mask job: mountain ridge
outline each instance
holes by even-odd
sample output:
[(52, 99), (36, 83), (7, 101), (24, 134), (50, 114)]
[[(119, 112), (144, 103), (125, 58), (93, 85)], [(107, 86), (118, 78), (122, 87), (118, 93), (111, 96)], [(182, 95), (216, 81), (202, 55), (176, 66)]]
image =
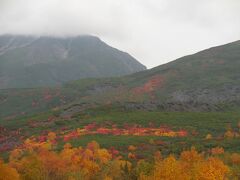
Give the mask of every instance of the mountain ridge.
[(139, 71), (147, 69), (134, 58), (127, 53), (111, 47), (102, 41), (98, 37), (92, 36), (60, 37), (54, 37), (42, 36), (38, 37), (30, 36), (12, 36), (6, 35), (0, 37), (0, 88), (19, 88), (58, 85), (68, 81), (91, 77), (106, 77), (126, 75)]
[[(55, 107), (62, 109), (63, 114), (72, 114), (81, 112), (86, 108), (99, 106), (116, 107), (126, 110), (145, 110), (150, 111), (154, 110), (163, 111), (222, 111), (240, 107), (240, 46), (237, 40), (236, 43), (232, 43), (215, 48), (211, 48), (189, 56), (185, 56), (169, 63), (151, 69), (120, 77), (106, 78), (91, 78), (72, 81), (65, 83), (61, 86), (54, 88), (16, 89), (0, 91), (0, 113), (7, 115), (18, 112), (18, 113), (25, 112), (29, 113), (39, 111), (45, 111)], [(12, 107), (13, 103), (18, 107)], [(32, 104), (38, 104), (38, 106), (32, 106)], [(48, 99), (49, 95), (53, 98)], [(59, 97), (55, 94), (61, 94)]]
[[(168, 63), (142, 72), (138, 72), (128, 76), (124, 79), (125, 86), (132, 95), (140, 99), (136, 101), (137, 98), (128, 100), (139, 103), (146, 102), (152, 105), (154, 104), (155, 108), (161, 107), (166, 110), (172, 110), (176, 108), (172, 106), (178, 106), (175, 110), (190, 110), (191, 108), (197, 110), (220, 109), (227, 104), (240, 104), (240, 71), (239, 73), (240, 65), (240, 41), (237, 41), (223, 45), (218, 46), (201, 51), (194, 54), (182, 57)], [(75, 84), (81, 84), (80, 82)]]

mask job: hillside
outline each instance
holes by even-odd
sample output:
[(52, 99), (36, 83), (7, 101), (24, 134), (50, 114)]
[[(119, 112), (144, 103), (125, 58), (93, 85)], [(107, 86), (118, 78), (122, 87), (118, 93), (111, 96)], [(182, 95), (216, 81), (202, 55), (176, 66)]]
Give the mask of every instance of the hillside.
[[(94, 93), (93, 89), (99, 94), (100, 89), (102, 89), (102, 94), (100, 97), (96, 95), (92, 99), (100, 99), (103, 101), (110, 100), (121, 104), (125, 107), (130, 108), (137, 109), (183, 111), (197, 111), (222, 110), (229, 107), (233, 108), (240, 105), (240, 54), (240, 40), (232, 43), (208, 49), (195, 54), (183, 57), (169, 63), (156, 67), (152, 69), (121, 78), (115, 78), (115, 81), (108, 81), (99, 85), (89, 85), (89, 92), (92, 96)], [(83, 86), (82, 80), (67, 84), (73, 88), (78, 88)], [(118, 86), (116, 86), (116, 82), (119, 82)], [(90, 101), (91, 97), (86, 101)], [(114, 98), (109, 97), (114, 96)]]
[[(57, 87), (50, 87), (0, 90), (0, 157), (7, 159), (11, 150), (21, 146), (23, 142), (35, 145), (51, 142), (46, 138), (50, 135), (57, 138), (54, 147), (54, 151), (58, 152), (65, 148), (64, 144), (69, 143), (75, 148), (80, 146), (85, 147), (89, 141), (96, 141), (111, 152), (113, 147), (117, 149), (121, 156), (135, 163), (134, 159), (153, 159), (152, 154), (158, 150), (164, 156), (175, 153), (177, 158), (182, 151), (194, 147), (205, 154), (217, 150), (228, 153), (239, 153), (239, 110), (240, 100), (239, 93), (240, 89), (239, 84), (239, 54), (240, 50), (239, 41), (222, 46), (216, 47), (188, 56), (181, 58), (169, 63), (152, 69), (126, 76), (107, 78), (90, 78), (69, 82)], [(137, 148), (129, 153), (129, 147), (133, 146)]]
[[(216, 104), (230, 102), (239, 102), (240, 98), (239, 94), (240, 90), (239, 82), (240, 84), (240, 40), (232, 43), (221, 46), (211, 48), (192, 55), (186, 56), (166, 64), (159, 66), (148, 71), (131, 76), (134, 80), (134, 82), (142, 82), (145, 87), (145, 92), (142, 89), (142, 93), (151, 93), (155, 96), (156, 101), (187, 103), (197, 103)], [(151, 80), (159, 81), (155, 85)]]
[(97, 37), (89, 36), (81, 36), (65, 38), (47, 37), (17, 36), (6, 35), (4, 36), (0, 36), (0, 89), (13, 88), (23, 88), (47, 86), (60, 85), (66, 82), (83, 78), (96, 77), (106, 77), (119, 76), (129, 74), (146, 69), (146, 67), (141, 64), (135, 59), (128, 54), (120, 51), (107, 45)]
[(2, 117), (10, 116), (14, 117), (23, 114), (42, 112), (57, 107), (64, 107), (62, 115), (73, 115), (80, 112), (89, 107), (104, 106), (120, 107), (126, 110), (141, 110), (182, 111), (217, 111), (238, 108), (240, 104), (240, 75), (239, 71), (240, 67), (240, 40), (229, 44), (208, 49), (201, 52), (178, 59), (169, 63), (152, 69), (126, 76), (113, 78), (92, 79), (85, 79), (69, 82), (58, 88), (20, 89), (4, 90), (0, 91), (0, 113)]

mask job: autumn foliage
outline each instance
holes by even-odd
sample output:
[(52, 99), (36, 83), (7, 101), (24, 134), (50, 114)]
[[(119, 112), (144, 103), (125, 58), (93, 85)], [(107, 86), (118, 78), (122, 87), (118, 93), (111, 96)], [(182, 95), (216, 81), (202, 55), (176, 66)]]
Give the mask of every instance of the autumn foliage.
[(15, 180), (19, 179), (19, 175), (17, 171), (15, 171), (17, 170), (13, 168), (6, 164), (0, 159), (0, 180)]
[[(0, 159), (0, 180), (83, 180), (120, 180), (124, 179), (155, 180), (174, 180), (178, 179), (185, 180), (213, 180), (240, 179), (240, 154), (225, 152), (224, 148), (220, 147), (209, 148), (206, 152), (199, 152), (193, 147), (189, 150), (183, 151), (179, 154), (162, 155), (160, 151), (155, 152), (151, 158), (139, 157), (138, 151), (141, 151), (143, 147), (138, 145), (129, 145), (122, 153), (113, 147), (107, 149), (103, 148), (95, 141), (90, 142), (84, 147), (74, 147), (69, 143), (71, 139), (78, 138), (82, 136), (91, 134), (95, 135), (99, 134), (121, 136), (127, 135), (138, 136), (152, 136), (183, 137), (188, 135), (187, 131), (183, 130), (178, 131), (174, 131), (167, 127), (148, 127), (144, 128), (137, 125), (132, 126), (126, 125), (120, 128), (113, 124), (106, 127), (93, 123), (87, 125), (83, 128), (79, 128), (75, 130), (65, 130), (60, 133), (54, 132), (49, 132), (43, 135), (36, 137), (31, 137), (25, 140), (24, 143), (18, 146), (10, 152), (9, 159), (5, 162)], [(164, 141), (150, 139), (148, 144), (160, 145), (164, 145)], [(232, 130), (228, 130), (223, 137), (230, 138), (235, 138), (231, 135), (237, 133)], [(213, 139), (212, 135), (207, 135), (206, 140)], [(65, 142), (62, 148), (59, 148), (59, 143)]]
[(204, 158), (203, 154), (199, 154), (193, 147), (190, 151), (186, 151), (182, 152), (179, 159), (178, 159), (173, 155), (171, 155), (166, 158), (161, 160), (155, 161), (154, 168), (154, 170), (149, 174), (151, 175), (145, 175), (144, 173), (140, 174), (140, 179), (145, 180), (155, 180), (159, 179), (168, 180), (177, 180), (175, 179), (188, 180), (192, 179), (201, 180), (221, 180), (226, 179), (230, 170), (221, 160), (215, 157)]
[(185, 130), (181, 130), (175, 131), (171, 129), (168, 127), (142, 127), (136, 124), (131, 126), (129, 125), (124, 126), (126, 127), (120, 128), (113, 124), (112, 127), (108, 127), (100, 126), (94, 123), (86, 125), (84, 128), (79, 128), (76, 130), (71, 131), (67, 132), (62, 132), (63, 136), (63, 140), (66, 142), (72, 139), (79, 138), (80, 136), (89, 135), (95, 135), (99, 134), (104, 135), (125, 136), (129, 135), (134, 136), (154, 136), (173, 137), (186, 137), (189, 133)]
[(131, 163), (125, 160), (122, 160), (120, 156), (116, 156), (117, 153), (111, 154), (112, 151), (108, 151), (107, 149), (100, 148), (98, 143), (94, 141), (89, 143), (85, 148), (80, 147), (74, 148), (69, 143), (65, 144), (63, 149), (59, 152), (54, 151), (55, 147), (54, 140), (55, 136), (54, 133), (49, 133), (48, 141), (44, 142), (39, 142), (32, 140), (26, 140), (22, 147), (11, 152), (8, 165), (3, 165), (9, 168), (1, 173), (5, 178), (9, 175), (14, 171), (16, 172), (16, 176), (12, 180), (20, 178), (23, 179), (33, 179), (31, 180), (40, 179), (59, 179), (57, 180), (66, 179), (91, 179), (96, 177), (99, 179), (103, 179), (109, 177), (119, 177), (123, 174), (122, 167), (127, 166), (130, 171)]
[(185, 180), (223, 180), (229, 178), (238, 178), (238, 171), (231, 170), (233, 166), (240, 164), (240, 154), (234, 153), (227, 158), (231, 164), (227, 165), (223, 162), (227, 159), (221, 159), (218, 155), (224, 155), (224, 148), (218, 147), (211, 149), (211, 154), (207, 155), (203, 153), (199, 153), (194, 147), (187, 151), (183, 151), (178, 158), (174, 155), (170, 155), (165, 157), (158, 150), (153, 156), (153, 160), (145, 159), (137, 160), (135, 156), (136, 146), (130, 145), (128, 148), (128, 157), (123, 158), (117, 150), (113, 148), (107, 149), (101, 148), (97, 142), (93, 141), (88, 143), (86, 147), (72, 147), (71, 143), (66, 143), (61, 151), (57, 151), (56, 138), (57, 138), (55, 133), (52, 132), (47, 135), (47, 141), (36, 141), (36, 139), (27, 139), (22, 146), (11, 151), (8, 164), (0, 160), (0, 180), (16, 180), (20, 179), (27, 180), (33, 180), (37, 179), (42, 180), (48, 179), (55, 180), (77, 180), (84, 179), (88, 180), (93, 179), (99, 180), (126, 179), (155, 180), (174, 180), (178, 179)]

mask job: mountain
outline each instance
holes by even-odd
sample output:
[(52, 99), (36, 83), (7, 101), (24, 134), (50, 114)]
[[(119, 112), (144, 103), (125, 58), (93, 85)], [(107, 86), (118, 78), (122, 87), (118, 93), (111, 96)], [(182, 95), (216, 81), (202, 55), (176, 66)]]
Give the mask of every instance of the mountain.
[(23, 88), (47, 86), (59, 85), (69, 81), (85, 78), (94, 77), (108, 77), (125, 75), (144, 70), (147, 68), (141, 64), (127, 53), (123, 52), (109, 46), (98, 38), (93, 36), (81, 36), (64, 38), (50, 37), (17, 36), (9, 35), (0, 36), (0, 89), (13, 88)]
[[(113, 101), (113, 98), (109, 98), (110, 94), (115, 97), (115, 102), (119, 102), (123, 104), (124, 107), (138, 109), (156, 109), (160, 110), (195, 111), (204, 110), (202, 111), (217, 110), (221, 110), (230, 107), (240, 106), (240, 41), (236, 41), (228, 44), (208, 49), (195, 54), (183, 57), (163, 65), (161, 65), (152, 69), (130, 75), (123, 78), (119, 78), (114, 81), (105, 83), (105, 89), (104, 87), (104, 83), (98, 86), (94, 85), (90, 91), (90, 94), (94, 94), (93, 88), (97, 93), (94, 99), (99, 93), (100, 89), (102, 89), (102, 100), (107, 99)], [(82, 81), (69, 83), (70, 87), (82, 86)], [(116, 81), (120, 82), (116, 87)]]
[(240, 40), (235, 42), (220, 46), (211, 48), (192, 55), (186, 56), (166, 64), (157, 67), (145, 72), (134, 75), (135, 81), (141, 81), (145, 78), (145, 84), (154, 79), (160, 81), (156, 86), (152, 85), (152, 91), (159, 99), (163, 99), (174, 102), (191, 102), (206, 103), (210, 104), (236, 101), (240, 101), (240, 94), (239, 96), (240, 88)]
[[(71, 154), (85, 146), (92, 152), (92, 147), (99, 150), (97, 142), (104, 147), (106, 152), (112, 153), (116, 158), (120, 155), (128, 156), (127, 160), (137, 165), (136, 159), (147, 160), (154, 159), (153, 152), (160, 150), (163, 157), (169, 154), (175, 154), (180, 157), (183, 152), (191, 153), (198, 150), (205, 153), (207, 159), (212, 153), (218, 154), (224, 151), (228, 153), (229, 157), (239, 152), (240, 82), (240, 41), (221, 46), (212, 48), (192, 55), (181, 58), (167, 64), (148, 70), (125, 76), (106, 78), (89, 78), (68, 82), (60, 86), (52, 87), (5, 89), (0, 90), (0, 157), (8, 163), (10, 151), (14, 162), (28, 162), (29, 157), (36, 156), (38, 149), (42, 154), (36, 157), (51, 158), (50, 162), (57, 162), (62, 157), (52, 158), (63, 153)], [(138, 178), (135, 170), (142, 166), (132, 167), (133, 172), (127, 173), (131, 177)], [(103, 171), (99, 171), (96, 179), (101, 177)], [(142, 164), (152, 168), (155, 164)], [(110, 172), (107, 167), (103, 172)], [(78, 177), (83, 176), (75, 171)], [(54, 174), (53, 178), (61, 177)], [(115, 160), (109, 161), (112, 165)], [(24, 149), (30, 149), (29, 153)], [(183, 151), (190, 148), (190, 151)], [(191, 147), (195, 146), (196, 150)]]
[(72, 115), (83, 111), (87, 108), (106, 107), (112, 107), (121, 108), (123, 111), (128, 110), (187, 111), (217, 111), (228, 110), (240, 107), (240, 40), (232, 43), (208, 49), (195, 54), (183, 57), (176, 60), (149, 70), (144, 71), (125, 76), (112, 78), (91, 78), (78, 80), (69, 82), (59, 87), (55, 88), (14, 89), (10, 90), (0, 90), (0, 113), (2, 117), (13, 115), (15, 117), (22, 114), (26, 114), (42, 112), (54, 108), (60, 109), (60, 112), (64, 115)]

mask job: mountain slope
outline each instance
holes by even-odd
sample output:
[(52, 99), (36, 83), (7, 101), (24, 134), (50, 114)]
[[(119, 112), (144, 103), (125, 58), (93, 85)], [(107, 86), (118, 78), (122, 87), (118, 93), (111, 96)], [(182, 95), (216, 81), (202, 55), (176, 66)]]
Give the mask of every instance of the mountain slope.
[[(229, 95), (234, 94), (239, 98), (237, 92), (240, 90), (238, 89), (240, 82), (240, 40), (232, 43), (208, 49), (192, 55), (186, 56), (164, 65), (155, 68), (146, 72), (138, 73), (133, 77), (139, 79), (144, 79), (148, 80), (155, 76), (160, 76), (163, 80), (161, 87), (156, 87), (155, 90), (159, 97), (168, 95), (168, 97), (172, 97), (174, 101), (175, 100), (188, 100), (183, 97), (178, 99), (181, 95), (185, 96), (189, 96), (190, 99), (193, 100), (197, 97), (199, 102), (201, 100), (207, 102), (214, 99), (217, 101), (226, 100), (230, 100)], [(195, 96), (191, 99), (191, 94)], [(207, 97), (207, 99), (203, 98)], [(232, 100), (236, 98), (232, 98)]]
[(91, 77), (106, 77), (119, 76), (128, 74), (147, 69), (135, 59), (128, 54), (111, 47), (106, 44), (96, 37), (90, 36), (82, 36), (67, 38), (41, 37), (20, 36), (0, 36), (0, 89), (9, 88), (18, 88), (33, 87), (58, 85), (68, 81)]
[[(114, 99), (108, 97), (111, 95), (117, 97), (115, 102), (123, 102), (128, 107), (148, 109), (152, 108), (166, 110), (202, 110), (221, 109), (227, 105), (231, 106), (240, 105), (240, 40), (232, 43), (208, 49), (195, 54), (183, 57), (171, 62), (146, 71), (136, 73), (125, 77), (119, 81), (119, 88), (116, 88), (103, 91), (102, 99)], [(71, 87), (81, 86), (81, 81), (77, 82), (73, 82)], [(144, 105), (140, 106), (139, 107), (139, 103)], [(109, 81), (106, 85), (109, 86)], [(97, 98), (97, 93), (94, 98)], [(94, 86), (96, 90), (96, 85)]]
[(148, 70), (125, 76), (113, 78), (89, 79), (85, 79), (69, 82), (58, 88), (44, 88), (12, 90), (4, 90), (0, 91), (0, 118), (13, 115), (14, 117), (23, 114), (27, 114), (46, 111), (52, 108), (58, 108), (63, 115), (70, 115), (84, 111), (84, 109), (104, 106), (111, 107), (119, 107), (124, 110), (137, 110), (141, 109), (146, 110), (177, 111), (205, 111), (226, 110), (229, 108), (240, 108), (240, 41), (213, 48), (192, 55), (186, 56), (161, 66)]

